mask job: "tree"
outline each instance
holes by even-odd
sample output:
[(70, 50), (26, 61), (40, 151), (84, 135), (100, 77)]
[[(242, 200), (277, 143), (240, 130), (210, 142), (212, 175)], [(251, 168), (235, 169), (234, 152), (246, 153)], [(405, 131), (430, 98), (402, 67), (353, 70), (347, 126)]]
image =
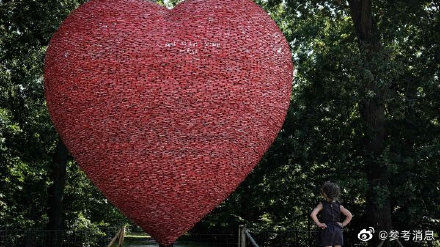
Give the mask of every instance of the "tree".
[[(387, 166), (383, 158), (385, 147), (385, 137), (386, 133), (385, 124), (385, 98), (388, 90), (387, 85), (380, 85), (379, 73), (381, 73), (382, 65), (388, 61), (387, 56), (383, 51), (375, 20), (373, 17), (371, 0), (351, 0), (349, 3), (351, 17), (355, 27), (361, 57), (363, 58), (362, 62), (362, 66), (367, 76), (364, 75), (357, 79), (360, 80), (362, 85), (360, 89), (363, 96), (359, 103), (359, 111), (364, 124), (364, 142), (363, 146), (365, 151), (363, 155), (365, 164), (364, 168), (367, 176), (368, 185), (367, 200), (366, 221), (376, 229), (391, 230), (391, 212), (389, 182)], [(370, 241), (370, 246), (377, 246), (377, 237)]]
[[(60, 140), (57, 144), (56, 151), (53, 158), (52, 165), (50, 172), (50, 178), (53, 182), (48, 188), (48, 222), (46, 228), (49, 230), (53, 230), (62, 231), (64, 228), (64, 218), (63, 207), (64, 191), (66, 179), (66, 168), (68, 160), (68, 150)], [(48, 241), (47, 246), (61, 246), (62, 240), (61, 236), (57, 234), (51, 234)]]

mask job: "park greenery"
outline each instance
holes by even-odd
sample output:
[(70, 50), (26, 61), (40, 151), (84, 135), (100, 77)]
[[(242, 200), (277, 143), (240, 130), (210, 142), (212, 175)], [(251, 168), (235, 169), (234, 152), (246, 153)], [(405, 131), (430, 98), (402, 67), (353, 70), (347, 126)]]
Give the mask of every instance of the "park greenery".
[[(207, 233), (235, 233), (239, 224), (245, 224), (255, 235), (261, 246), (288, 246), (293, 230), (305, 235), (308, 229), (316, 229), (308, 216), (320, 199), (320, 185), (328, 180), (338, 183), (342, 190), (340, 201), (354, 214), (353, 220), (347, 227), (347, 239), (355, 242), (358, 230), (372, 226), (381, 229), (411, 230), (415, 229), (432, 230), (440, 234), (440, 31), (440, 3), (434, 0), (257, 0), (258, 4), (274, 19), (290, 43), (295, 69), (291, 102), (282, 130), (259, 164), (230, 197), (217, 207), (191, 230), (190, 234)], [(65, 232), (88, 231), (87, 243), (94, 247), (102, 235), (125, 224), (135, 226), (107, 201), (85, 176), (61, 142), (50, 120), (44, 98), (43, 75), (44, 55), (50, 38), (67, 15), (85, 0), (0, 0), (0, 230), (11, 229), (17, 237), (27, 229), (61, 230)], [(157, 3), (171, 7), (179, 2), (161, 0)], [(404, 246), (423, 246), (410, 241)], [(424, 244), (440, 247), (438, 241)], [(388, 242), (383, 246), (393, 246)]]

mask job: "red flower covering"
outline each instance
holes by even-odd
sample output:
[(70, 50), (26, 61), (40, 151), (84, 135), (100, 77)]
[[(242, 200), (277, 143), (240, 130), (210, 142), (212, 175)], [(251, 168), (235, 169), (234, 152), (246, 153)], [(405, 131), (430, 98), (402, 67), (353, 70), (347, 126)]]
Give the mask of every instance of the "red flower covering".
[(45, 93), (51, 118), (64, 143), (89, 178), (116, 207), (162, 244), (172, 243), (226, 198), (257, 164), (280, 130), (289, 104), (293, 68), (289, 46), (276, 24), (262, 9), (250, 0), (188, 0), (169, 10), (152, 2), (141, 0), (92, 0), (72, 12), (52, 37), (45, 59)]

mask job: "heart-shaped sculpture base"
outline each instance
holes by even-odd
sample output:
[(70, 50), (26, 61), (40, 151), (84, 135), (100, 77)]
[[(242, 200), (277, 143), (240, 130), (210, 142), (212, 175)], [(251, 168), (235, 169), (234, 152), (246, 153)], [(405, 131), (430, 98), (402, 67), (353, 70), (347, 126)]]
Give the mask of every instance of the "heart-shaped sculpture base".
[(53, 122), (64, 143), (89, 178), (115, 206), (163, 245), (172, 243), (228, 196), (257, 164), (280, 130), (289, 104), (293, 68), (289, 47), (284, 37), (274, 22), (263, 10), (250, 0), (188, 0), (169, 10), (152, 2), (141, 0), (92, 0), (72, 12), (51, 39), (45, 62), (45, 90), (48, 108)]

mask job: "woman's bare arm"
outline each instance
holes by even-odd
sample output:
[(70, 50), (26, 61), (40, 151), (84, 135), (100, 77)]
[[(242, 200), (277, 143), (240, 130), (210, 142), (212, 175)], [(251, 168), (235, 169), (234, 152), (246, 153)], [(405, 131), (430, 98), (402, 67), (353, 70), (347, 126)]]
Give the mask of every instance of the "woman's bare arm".
[(341, 213), (345, 215), (346, 217), (344, 221), (342, 223), (342, 227), (344, 227), (351, 221), (352, 217), (352, 216), (351, 212), (341, 205), (340, 204), (340, 209)]
[(322, 223), (318, 220), (317, 215), (322, 209), (323, 208), (322, 203), (319, 203), (313, 210), (310, 215), (310, 216), (313, 220), (317, 226), (323, 229), (327, 227), (326, 224)]

